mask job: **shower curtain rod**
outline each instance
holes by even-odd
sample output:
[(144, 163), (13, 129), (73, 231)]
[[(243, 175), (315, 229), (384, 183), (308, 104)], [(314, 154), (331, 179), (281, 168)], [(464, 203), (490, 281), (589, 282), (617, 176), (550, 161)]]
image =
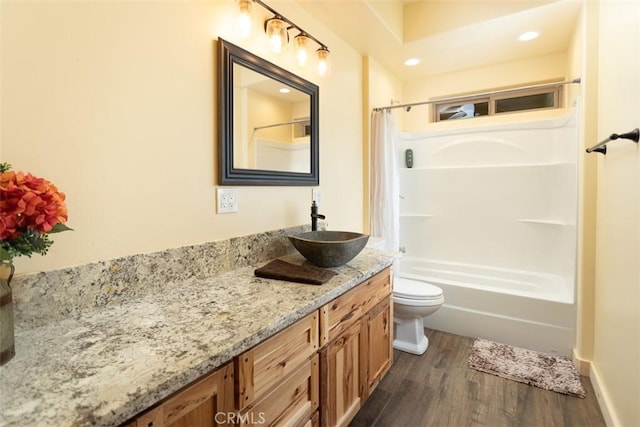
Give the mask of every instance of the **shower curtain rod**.
[(549, 83), (526, 86), (515, 88), (506, 89), (465, 95), (439, 99), (419, 102), (379, 107), (373, 108), (373, 111), (381, 111), (399, 108), (405, 108), (407, 112), (414, 106), (445, 102), (467, 99), (474, 97), (486, 96), (523, 90), (534, 89), (559, 86), (569, 84), (577, 84), (581, 82), (580, 77), (575, 79), (566, 81)]
[(310, 120), (306, 119), (296, 119), (298, 120), (293, 120), (291, 121), (262, 126), (254, 127), (254, 131), (267, 128), (276, 127), (280, 126), (293, 124), (306, 122)]

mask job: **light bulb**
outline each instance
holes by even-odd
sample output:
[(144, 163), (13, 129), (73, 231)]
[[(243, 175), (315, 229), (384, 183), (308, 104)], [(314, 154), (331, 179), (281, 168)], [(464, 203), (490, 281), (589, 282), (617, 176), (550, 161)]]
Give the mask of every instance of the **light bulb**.
[(249, 38), (251, 34), (251, 16), (250, 12), (251, 10), (252, 0), (238, 0), (238, 4), (240, 9), (240, 13), (238, 17), (238, 25), (240, 36), (245, 39)]
[(308, 58), (307, 46), (309, 38), (303, 33), (301, 33), (295, 37), (296, 49), (296, 54), (299, 66), (305, 66)]
[(266, 30), (269, 41), (271, 48), (274, 53), (280, 53), (284, 45), (287, 41), (287, 34), (286, 29), (285, 22), (277, 16), (267, 21)]
[(322, 46), (322, 47), (316, 50), (316, 52), (318, 56), (318, 73), (322, 76), (326, 75), (328, 72), (328, 60), (329, 50), (324, 46)]

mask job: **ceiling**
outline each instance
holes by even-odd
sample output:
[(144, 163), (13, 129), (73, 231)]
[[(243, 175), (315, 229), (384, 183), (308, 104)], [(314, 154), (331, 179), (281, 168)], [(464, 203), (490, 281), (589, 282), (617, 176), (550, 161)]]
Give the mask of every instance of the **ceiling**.
[[(581, 8), (581, 0), (427, 0), (413, 1), (391, 0), (295, 0), (305, 9), (322, 22), (347, 43), (363, 55), (371, 56), (403, 80), (438, 74), (566, 51), (571, 41)], [(530, 29), (540, 32), (540, 38), (527, 42), (517, 41), (518, 35)], [(420, 65), (408, 67), (402, 63), (411, 57), (421, 58)]]

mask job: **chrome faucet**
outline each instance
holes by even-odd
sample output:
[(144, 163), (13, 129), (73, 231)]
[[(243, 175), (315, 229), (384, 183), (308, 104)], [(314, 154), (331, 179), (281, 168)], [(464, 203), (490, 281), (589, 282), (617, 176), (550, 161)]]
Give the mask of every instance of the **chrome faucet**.
[(317, 231), (317, 223), (318, 219), (325, 219), (325, 215), (321, 214), (318, 213), (318, 207), (315, 200), (313, 200), (311, 207), (311, 230), (313, 231)]

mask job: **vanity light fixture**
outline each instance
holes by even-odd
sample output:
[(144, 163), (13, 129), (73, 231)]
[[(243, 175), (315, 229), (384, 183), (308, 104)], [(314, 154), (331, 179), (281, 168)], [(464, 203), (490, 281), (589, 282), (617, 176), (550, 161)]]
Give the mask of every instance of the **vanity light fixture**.
[(248, 34), (250, 30), (244, 28), (250, 28), (251, 19), (249, 15), (254, 3), (260, 6), (273, 14), (273, 17), (268, 19), (264, 22), (264, 29), (269, 41), (269, 46), (274, 53), (280, 53), (289, 42), (289, 30), (296, 30), (297, 34), (294, 39), (296, 58), (299, 65), (304, 66), (308, 63), (309, 57), (309, 45), (311, 40), (319, 46), (316, 50), (318, 72), (321, 76), (328, 74), (329, 67), (328, 62), (329, 50), (327, 46), (276, 11), (261, 0), (236, 0), (240, 9), (240, 13), (239, 22), (241, 35)]

